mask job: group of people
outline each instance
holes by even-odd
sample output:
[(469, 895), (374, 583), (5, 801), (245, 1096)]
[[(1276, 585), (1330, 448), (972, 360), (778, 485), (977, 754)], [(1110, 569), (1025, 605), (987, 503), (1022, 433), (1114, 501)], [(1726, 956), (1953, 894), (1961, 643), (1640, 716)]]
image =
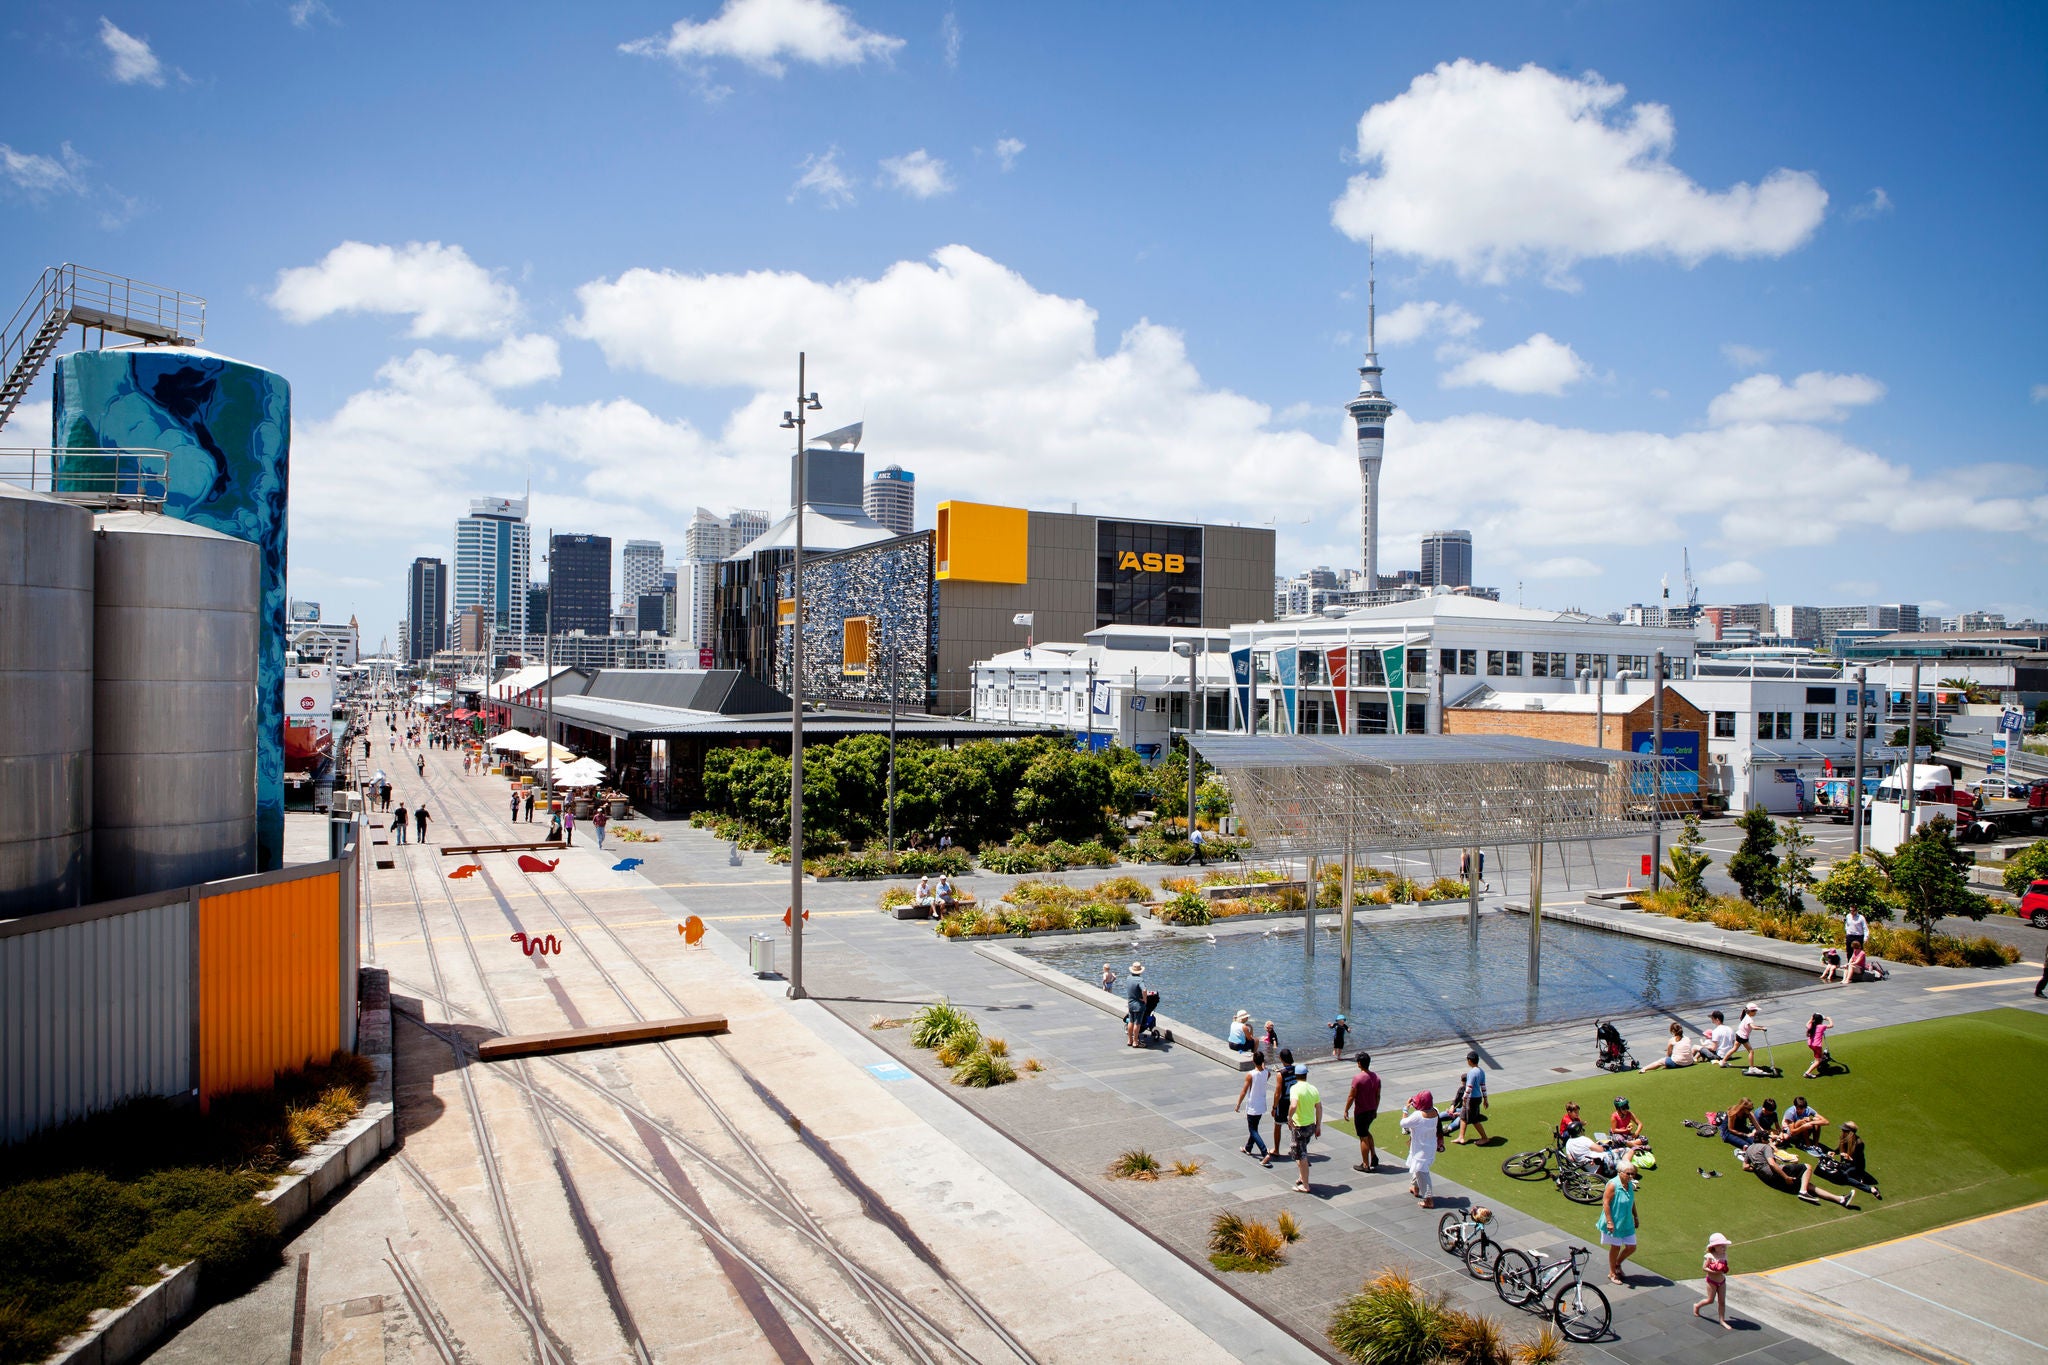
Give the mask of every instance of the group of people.
[[(913, 904), (942, 915), (950, 912), (957, 907), (956, 891), (948, 875), (942, 872), (935, 881), (929, 874), (921, 876), (913, 892)], [(1110, 970), (1105, 963), (1105, 973)]]
[[(1769, 1032), (1758, 1022), (1759, 1006), (1752, 1001), (1743, 1006), (1738, 1024), (1729, 1027), (1721, 1010), (1710, 1011), (1710, 1026), (1693, 1039), (1679, 1020), (1671, 1023), (1663, 1055), (1644, 1065), (1641, 1070), (1681, 1069), (1704, 1061), (1722, 1067), (1734, 1065), (1739, 1057), (1745, 1070), (1756, 1068), (1756, 1034)], [(1803, 1076), (1810, 1079), (1820, 1076), (1831, 1060), (1825, 1041), (1835, 1022), (1823, 1013), (1813, 1012), (1804, 1028), (1803, 1037), (1812, 1059)]]

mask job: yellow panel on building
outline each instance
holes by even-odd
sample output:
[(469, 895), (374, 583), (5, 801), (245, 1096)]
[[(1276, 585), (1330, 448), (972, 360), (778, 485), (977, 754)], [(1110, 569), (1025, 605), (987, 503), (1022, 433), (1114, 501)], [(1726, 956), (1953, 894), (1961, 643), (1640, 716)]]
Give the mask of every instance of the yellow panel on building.
[(842, 676), (865, 676), (869, 669), (871, 618), (864, 616), (846, 617), (842, 624)]
[(1027, 583), (1029, 563), (1028, 544), (1029, 512), (1024, 509), (947, 500), (936, 508), (936, 579), (944, 580), (1021, 585)]

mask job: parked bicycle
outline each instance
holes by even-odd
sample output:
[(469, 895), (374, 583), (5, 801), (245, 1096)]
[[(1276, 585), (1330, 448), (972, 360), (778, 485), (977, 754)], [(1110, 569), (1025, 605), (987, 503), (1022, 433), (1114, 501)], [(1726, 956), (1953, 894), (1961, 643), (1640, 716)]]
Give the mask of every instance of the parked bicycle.
[[(1519, 1308), (1534, 1305), (1553, 1320), (1560, 1332), (1569, 1340), (1586, 1344), (1606, 1336), (1612, 1318), (1608, 1299), (1598, 1287), (1585, 1281), (1581, 1270), (1591, 1254), (1586, 1246), (1571, 1247), (1566, 1257), (1554, 1260), (1508, 1247), (1499, 1254), (1495, 1282), (1501, 1300)], [(1543, 1302), (1544, 1294), (1552, 1294), (1546, 1307)]]
[(1444, 1213), (1439, 1222), (1438, 1233), (1440, 1246), (1446, 1253), (1461, 1257), (1468, 1272), (1476, 1279), (1491, 1280), (1496, 1278), (1497, 1265), (1502, 1249), (1489, 1238), (1487, 1229), (1493, 1218), (1492, 1212), (1483, 1206), (1465, 1211), (1454, 1210)]
[(1549, 1148), (1524, 1151), (1504, 1159), (1501, 1164), (1502, 1173), (1519, 1180), (1531, 1180), (1548, 1176), (1567, 1199), (1580, 1204), (1595, 1204), (1601, 1201), (1605, 1185), (1605, 1176), (1565, 1154), (1562, 1137), (1557, 1137)]

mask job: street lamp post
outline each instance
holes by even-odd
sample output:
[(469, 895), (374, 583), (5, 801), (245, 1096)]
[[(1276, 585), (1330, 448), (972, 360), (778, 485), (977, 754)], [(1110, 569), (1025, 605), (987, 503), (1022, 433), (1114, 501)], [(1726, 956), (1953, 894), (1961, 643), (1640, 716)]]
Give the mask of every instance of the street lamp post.
[(1196, 756), (1192, 738), (1199, 728), (1196, 707), (1196, 649), (1192, 643), (1183, 641), (1172, 645), (1172, 652), (1187, 659), (1189, 667), (1189, 694), (1188, 698), (1189, 718), (1186, 741), (1187, 761), (1187, 823), (1188, 839), (1193, 840), (1196, 827)]
[(804, 649), (803, 582), (804, 518), (806, 497), (805, 430), (807, 412), (823, 409), (816, 394), (805, 388), (805, 354), (800, 351), (795, 410), (785, 411), (781, 427), (795, 430), (795, 530), (792, 571), (790, 675), (792, 698), (790, 840), (791, 899), (789, 910), (791, 940), (789, 997), (800, 999), (806, 996), (803, 980), (803, 841), (802, 818), (803, 784), (803, 655)]
[(1653, 892), (1661, 889), (1663, 766), (1663, 694), (1666, 662), (1664, 650), (1654, 652), (1652, 776), (1653, 791), (1652, 810), (1652, 847), (1651, 884)]
[(897, 662), (893, 646), (889, 646), (889, 688), (890, 692), (888, 769), (887, 780), (887, 850), (893, 854), (896, 842), (897, 716), (898, 695), (897, 684)]
[(1853, 851), (1860, 855), (1864, 850), (1864, 758), (1865, 734), (1868, 724), (1867, 695), (1865, 690), (1867, 681), (1867, 669), (1859, 668), (1856, 673), (1856, 741), (1854, 767), (1854, 782), (1851, 797), (1853, 804)]

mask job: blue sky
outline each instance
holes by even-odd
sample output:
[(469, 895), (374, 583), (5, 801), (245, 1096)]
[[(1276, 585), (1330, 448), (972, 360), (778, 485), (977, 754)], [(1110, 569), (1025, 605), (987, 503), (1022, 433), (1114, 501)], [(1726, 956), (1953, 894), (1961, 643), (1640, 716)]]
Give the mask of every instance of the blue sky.
[[(786, 499), (782, 412), (801, 346), (831, 422), (867, 419), (870, 467), (894, 460), (918, 472), (922, 521), (938, 497), (1275, 524), (1282, 570), (1357, 563), (1356, 466), (1340, 424), (1363, 343), (1368, 234), (1378, 238), (1381, 360), (1399, 413), (1386, 442), (1384, 569), (1414, 564), (1422, 530), (1471, 527), (1477, 577), (1531, 603), (1605, 610), (1651, 599), (1688, 546), (1707, 601), (1897, 601), (2048, 616), (2048, 329), (2044, 329), (2048, 12), (2032, 6), (1830, 8), (1611, 4), (1417, 6), (912, 5), (791, 0), (477, 8), (247, 1), (217, 6), (14, 4), (0, 29), (0, 255), (23, 291), (44, 265), (69, 259), (205, 294), (212, 348), (280, 370), (294, 383), (293, 593), (362, 617), (368, 646), (395, 627), (411, 555), (443, 554), (468, 497), (535, 486), (535, 526), (679, 540), (690, 511)], [(46, 383), (0, 441), (47, 441)]]

